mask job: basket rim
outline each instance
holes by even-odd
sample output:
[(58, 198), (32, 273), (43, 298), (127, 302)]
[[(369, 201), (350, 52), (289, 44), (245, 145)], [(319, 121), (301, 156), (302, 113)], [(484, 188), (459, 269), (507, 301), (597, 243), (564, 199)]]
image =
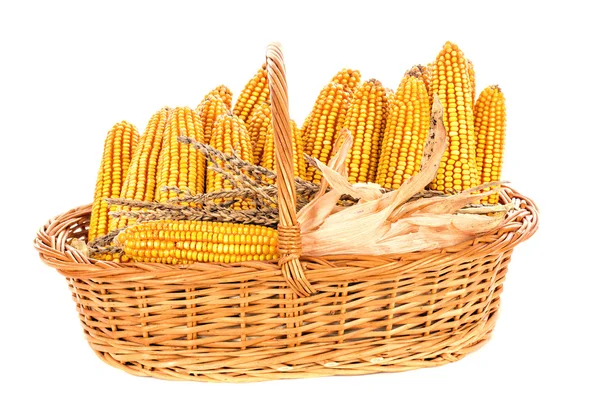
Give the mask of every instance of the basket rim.
[[(186, 279), (196, 279), (202, 276), (202, 282), (253, 280), (283, 280), (282, 272), (277, 263), (277, 259), (269, 261), (248, 261), (233, 263), (198, 263), (175, 265), (141, 262), (132, 262), (122, 263), (92, 259), (70, 244), (74, 236), (68, 232), (74, 228), (81, 228), (86, 225), (92, 205), (84, 205), (70, 210), (51, 219), (39, 229), (34, 240), (34, 246), (43, 262), (68, 278), (83, 279), (108, 279), (112, 280), (155, 279), (169, 280), (175, 283), (184, 283)], [(503, 224), (495, 231), (451, 247), (433, 250), (380, 256), (362, 255), (341, 255), (317, 257), (301, 256), (300, 259), (308, 281), (322, 280), (336, 282), (360, 279), (385, 279), (391, 277), (390, 272), (398, 270), (386, 268), (384, 275), (377, 267), (403, 260), (402, 269), (423, 267), (436, 268), (463, 257), (477, 258), (509, 251), (517, 245), (531, 237), (538, 230), (539, 214), (537, 206), (533, 201), (504, 185), (500, 192), (500, 201), (504, 203), (513, 202), (517, 207), (508, 213)], [(347, 267), (332, 267), (332, 263), (341, 260), (348, 260)]]

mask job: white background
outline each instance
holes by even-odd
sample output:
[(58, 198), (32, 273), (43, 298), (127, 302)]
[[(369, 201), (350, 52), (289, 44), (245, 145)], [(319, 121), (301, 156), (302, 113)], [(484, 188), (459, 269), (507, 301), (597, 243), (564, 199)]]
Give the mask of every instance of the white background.
[[(222, 2), (71, 2), (2, 2), (0, 8), (0, 143), (2, 222), (0, 361), (3, 368), (0, 398), (24, 398), (28, 394), (72, 399), (237, 398), (243, 399), (378, 398), (460, 399), (503, 398), (599, 398), (598, 379), (598, 284), (600, 265), (598, 260), (599, 116), (598, 23), (591, 8), (575, 1), (539, 6), (526, 3), (427, 2), (385, 3), (371, 0), (363, 2)], [(364, 79), (375, 77), (395, 89), (406, 69), (417, 63), (431, 62), (447, 39), (456, 42), (476, 66), (478, 92), (489, 84), (500, 84), (507, 98), (508, 131), (503, 179), (538, 203), (541, 210), (540, 232), (515, 250), (502, 298), (501, 315), (491, 341), (485, 347), (458, 362), (441, 367), (401, 373), (246, 384), (213, 384), (163, 381), (131, 376), (100, 361), (85, 342), (65, 279), (40, 261), (32, 245), (37, 228), (52, 216), (91, 201), (105, 134), (114, 123), (125, 118), (142, 130), (151, 114), (162, 106), (196, 105), (209, 89), (224, 82), (237, 94), (263, 61), (265, 45), (276, 39), (285, 46), (292, 117), (301, 123), (321, 88), (341, 67), (359, 68)]]

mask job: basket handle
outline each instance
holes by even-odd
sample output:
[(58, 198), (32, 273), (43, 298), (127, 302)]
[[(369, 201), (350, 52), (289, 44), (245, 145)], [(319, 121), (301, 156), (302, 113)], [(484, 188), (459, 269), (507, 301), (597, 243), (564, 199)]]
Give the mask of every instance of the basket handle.
[(278, 231), (279, 235), (278, 246), (280, 257), (278, 261), (283, 276), (290, 287), (296, 294), (302, 297), (308, 296), (316, 292), (304, 274), (304, 268), (300, 262), (301, 248), (300, 227), (296, 217), (296, 191), (294, 175), (294, 162), (292, 142), (293, 138), (290, 123), (287, 84), (282, 49), (280, 43), (271, 43), (266, 49), (266, 61), (271, 104), (272, 120), (275, 148), (275, 162), (277, 174), (277, 191), (279, 210), (279, 218)]

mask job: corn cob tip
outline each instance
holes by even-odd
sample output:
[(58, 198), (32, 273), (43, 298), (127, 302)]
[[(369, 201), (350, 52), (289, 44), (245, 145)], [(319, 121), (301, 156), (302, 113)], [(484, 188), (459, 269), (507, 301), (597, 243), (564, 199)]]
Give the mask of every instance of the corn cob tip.
[(443, 47), (449, 47), (454, 48), (459, 47), (456, 44), (450, 41), (446, 41)]
[(341, 69), (343, 70), (338, 71), (334, 77), (329, 81), (332, 82), (343, 85), (344, 89), (349, 92), (353, 92), (356, 87), (360, 84), (361, 76), (360, 71), (346, 68)]
[(407, 70), (405, 74), (405, 75), (410, 76), (421, 79), (425, 71), (426, 66), (425, 68), (423, 65), (418, 64), (411, 67), (411, 69)]

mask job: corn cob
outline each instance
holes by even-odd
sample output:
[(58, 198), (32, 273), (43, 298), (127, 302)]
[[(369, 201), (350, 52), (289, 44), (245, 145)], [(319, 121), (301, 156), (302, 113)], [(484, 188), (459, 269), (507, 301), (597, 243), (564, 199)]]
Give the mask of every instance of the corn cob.
[(196, 107), (196, 112), (199, 116), (203, 128), (204, 136), (204, 143), (209, 143), (212, 136), (212, 134), (214, 123), (219, 116), (224, 114), (229, 111), (227, 106), (220, 96), (210, 95), (210, 94)]
[[(294, 176), (305, 180), (306, 165), (306, 161), (304, 157), (304, 149), (301, 132), (294, 121), (290, 120), (290, 126), (293, 137), (292, 144), (294, 163)], [(266, 141), (263, 154), (260, 163), (260, 165), (271, 170), (276, 171), (275, 156), (275, 148), (273, 128), (270, 124), (266, 136)]]
[(418, 75), (409, 71), (404, 77), (390, 106), (382, 142), (376, 181), (382, 187), (394, 189), (398, 189), (404, 181), (419, 172), (423, 149), (429, 128), (429, 99), (423, 80), (417, 77)]
[(246, 85), (236, 102), (233, 111), (234, 114), (241, 118), (241, 119), (245, 124), (247, 122), (254, 107), (263, 103), (269, 101), (270, 96), (268, 84), (268, 79), (266, 69), (266, 64), (263, 65)]
[(204, 134), (199, 116), (191, 109), (187, 107), (179, 107), (174, 109), (168, 120), (165, 130), (162, 148), (159, 156), (158, 167), (157, 185), (155, 193), (155, 201), (164, 202), (178, 196), (175, 192), (161, 190), (163, 186), (176, 186), (181, 189), (188, 190), (193, 194), (203, 193), (204, 189), (204, 183), (206, 163), (203, 154), (186, 144), (179, 143), (177, 139), (182, 134), (204, 143)]
[(109, 214), (110, 208), (104, 199), (109, 198), (119, 198), (125, 178), (132, 159), (132, 156), (139, 140), (139, 136), (136, 127), (125, 121), (123, 121), (114, 125), (107, 135), (105, 140), (103, 154), (101, 164), (98, 172), (90, 221), (88, 235), (88, 240), (90, 241), (98, 237), (105, 235), (109, 232)]
[[(250, 136), (245, 125), (241, 119), (230, 112), (219, 117), (215, 123), (213, 135), (210, 144), (212, 147), (226, 154), (231, 154), (234, 150), (240, 158), (246, 161), (252, 162), (253, 158), (253, 151)], [(230, 190), (234, 188), (231, 182), (215, 171), (209, 169), (207, 173), (206, 188), (207, 193), (224, 190)], [(235, 209), (246, 209), (250, 207), (249, 202), (238, 199), (238, 202), (232, 207)]]
[[(477, 134), (477, 163), (481, 178), (481, 183), (486, 183), (500, 180), (502, 168), (506, 128), (506, 117), (505, 98), (503, 93), (498, 86), (491, 86), (484, 89), (481, 93), (475, 106), (475, 130)], [(481, 200), (495, 205), (498, 201), (498, 194), (494, 194)]]
[(122, 248), (126, 256), (135, 262), (151, 262), (171, 264), (184, 264), (198, 262), (209, 262), (230, 263), (254, 260), (270, 260), (278, 257), (277, 248), (278, 234), (276, 229), (260, 226), (218, 222), (198, 221), (179, 221), (161, 220), (142, 223), (128, 227), (118, 235), (117, 242)]
[(476, 77), (474, 68), (473, 63), (468, 58), (466, 61), (467, 65), (467, 69), (469, 80), (471, 87), (472, 100), (473, 104), (475, 104), (476, 98)]
[(343, 127), (349, 129), (353, 136), (353, 147), (347, 158), (348, 176), (349, 183), (366, 182), (374, 182), (376, 178), (377, 166), (379, 159), (380, 142), (385, 128), (385, 115), (387, 107), (387, 101), (386, 90), (379, 81), (372, 79), (359, 85), (353, 93)]
[[(152, 201), (155, 195), (158, 160), (162, 145), (166, 125), (172, 109), (165, 107), (154, 114), (148, 123), (144, 133), (135, 150), (120, 193), (119, 198), (142, 201)], [(135, 219), (123, 217), (110, 218), (110, 231), (123, 228), (134, 223)], [(133, 208), (126, 206), (116, 206), (115, 211), (129, 211)]]
[(348, 69), (345, 68), (336, 73), (336, 75), (329, 81), (335, 83), (342, 85), (346, 91), (353, 92), (360, 83), (361, 76), (360, 71), (356, 70)]
[(449, 144), (441, 161), (437, 176), (431, 184), (432, 189), (447, 192), (455, 190), (459, 191), (479, 185), (479, 176), (476, 160), (476, 139), (475, 135), (471, 85), (468, 73), (468, 68), (466, 60), (461, 50), (454, 44), (447, 42), (438, 55), (432, 73), (432, 79), (430, 89), (432, 93), (437, 93), (444, 108), (444, 124), (446, 128)]
[(260, 163), (267, 136), (267, 131), (271, 124), (271, 111), (268, 103), (262, 103), (254, 108), (247, 124), (248, 130), (251, 138), (251, 142), (253, 145), (253, 163), (257, 165)]
[(223, 102), (228, 110), (231, 110), (233, 93), (227, 86), (223, 85), (219, 85), (208, 93), (205, 97), (205, 99), (211, 96), (219, 97)]
[[(361, 76), (360, 71), (356, 70), (348, 69), (344, 68), (336, 73), (330, 81), (329, 83), (335, 83), (343, 86), (346, 91), (351, 95), (355, 88), (359, 85)], [(311, 114), (305, 119), (300, 131), (305, 132), (307, 128), (307, 124), (310, 120)]]
[[(342, 85), (332, 82), (322, 89), (312, 111), (303, 125), (302, 135), (304, 142), (304, 152), (309, 155), (325, 163), (329, 161), (331, 150), (338, 133), (344, 124), (349, 103), (350, 93), (346, 91)], [(308, 166), (306, 174), (306, 179), (319, 184), (321, 175), (314, 167)]]

